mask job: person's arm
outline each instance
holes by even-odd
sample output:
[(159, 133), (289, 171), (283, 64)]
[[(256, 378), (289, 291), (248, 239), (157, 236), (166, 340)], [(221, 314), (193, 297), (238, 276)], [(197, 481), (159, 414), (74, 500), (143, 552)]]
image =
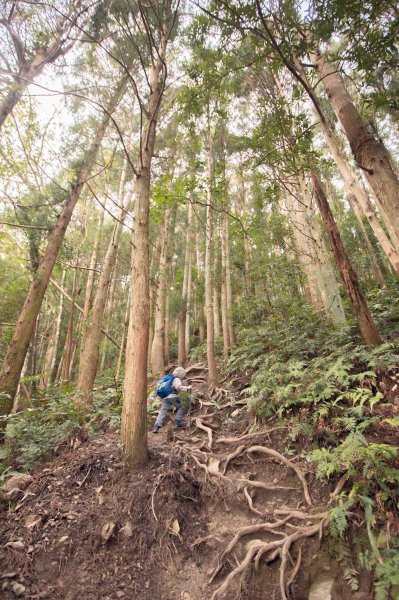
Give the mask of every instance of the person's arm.
[(191, 386), (183, 386), (180, 378), (176, 377), (175, 377), (173, 381), (172, 385), (178, 394), (180, 392), (185, 392), (190, 390), (191, 388)]

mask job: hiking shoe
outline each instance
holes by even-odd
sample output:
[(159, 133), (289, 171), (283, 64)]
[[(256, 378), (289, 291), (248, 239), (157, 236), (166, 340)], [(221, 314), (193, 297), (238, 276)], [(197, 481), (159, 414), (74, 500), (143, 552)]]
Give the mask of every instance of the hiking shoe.
[(155, 425), (152, 430), (152, 433), (157, 434), (158, 434), (160, 427)]
[(180, 422), (174, 422), (173, 424), (175, 428), (177, 428), (181, 429), (185, 428), (185, 427), (184, 423)]

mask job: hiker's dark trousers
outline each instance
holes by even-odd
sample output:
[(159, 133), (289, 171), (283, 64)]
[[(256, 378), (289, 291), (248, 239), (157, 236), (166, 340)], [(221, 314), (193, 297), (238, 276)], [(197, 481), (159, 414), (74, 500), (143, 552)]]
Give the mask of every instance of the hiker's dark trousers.
[(177, 395), (175, 396), (169, 396), (162, 401), (161, 407), (156, 421), (154, 426), (158, 427), (162, 427), (167, 414), (169, 410), (174, 406), (177, 410), (174, 422), (175, 425), (179, 425), (182, 423), (183, 417), (185, 413), (185, 409), (184, 405)]

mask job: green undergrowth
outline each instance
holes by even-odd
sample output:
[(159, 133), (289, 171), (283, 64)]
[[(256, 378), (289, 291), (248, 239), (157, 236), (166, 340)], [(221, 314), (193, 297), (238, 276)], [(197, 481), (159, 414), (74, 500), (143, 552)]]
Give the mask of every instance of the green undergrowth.
[(121, 405), (120, 390), (109, 382), (104, 381), (95, 392), (93, 400), (93, 407), (82, 422), (80, 413), (75, 407), (75, 388), (71, 385), (54, 385), (48, 388), (44, 393), (33, 399), (32, 407), (20, 413), (12, 415), (8, 418), (6, 444), (0, 447), (0, 482), (8, 476), (11, 471), (18, 470), (28, 471), (38, 463), (53, 454), (70, 443), (71, 438), (83, 434), (91, 438), (99, 431), (111, 427), (117, 427), (120, 423)]
[(357, 553), (357, 568), (347, 561), (345, 566), (346, 580), (353, 591), (358, 584), (357, 570), (366, 564), (376, 572), (376, 600), (388, 598), (398, 583), (399, 546), (395, 540), (399, 527), (399, 448), (397, 444), (399, 432), (399, 405), (395, 379), (399, 371), (399, 312), (397, 299), (387, 291), (375, 293), (369, 300), (379, 328), (387, 342), (378, 347), (367, 347), (359, 339), (353, 326), (339, 332), (331, 329), (323, 319), (318, 319), (306, 308), (298, 307), (292, 314), (269, 317), (259, 327), (247, 327), (239, 331), (239, 343), (232, 353), (226, 368), (230, 372), (245, 372), (251, 376), (250, 384), (243, 392), (250, 413), (258, 424), (273, 417), (289, 426), (285, 451), (288, 455), (300, 453), (315, 469), (317, 479), (331, 482), (332, 490), (342, 476), (346, 482), (330, 511), (329, 528), (330, 537), (341, 547), (348, 543), (355, 523), (356, 539), (362, 529), (366, 531), (367, 547)]

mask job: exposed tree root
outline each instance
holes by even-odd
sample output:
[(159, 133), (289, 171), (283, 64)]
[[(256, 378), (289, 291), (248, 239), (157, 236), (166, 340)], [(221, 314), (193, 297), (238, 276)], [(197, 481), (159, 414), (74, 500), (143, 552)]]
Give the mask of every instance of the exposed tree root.
[(225, 463), (223, 471), (223, 474), (225, 474), (227, 470), (228, 466), (232, 460), (233, 460), (241, 454), (245, 449), (245, 445), (240, 445), (235, 451), (229, 455), (228, 456)]
[(246, 486), (244, 489), (244, 494), (248, 503), (249, 508), (251, 512), (263, 518), (266, 515), (260, 511), (256, 509), (253, 505), (253, 500), (248, 491), (248, 489)]
[(286, 427), (284, 426), (280, 426), (267, 430), (246, 434), (237, 437), (223, 438), (218, 438), (215, 443), (224, 443), (226, 444), (239, 442), (243, 440), (250, 439), (256, 437), (265, 435), (277, 430), (282, 429), (286, 429)]
[(301, 563), (302, 555), (302, 551), (299, 547), (297, 560), (296, 562), (289, 578), (287, 581), (286, 586), (288, 592), (297, 575), (298, 574)]
[(223, 475), (218, 469), (212, 468), (212, 466), (209, 467), (205, 464), (200, 461), (195, 455), (196, 454), (189, 452), (190, 455), (199, 467), (205, 471), (205, 473), (212, 477), (217, 477), (223, 480), (231, 482), (230, 481), (230, 479)]
[(305, 478), (305, 477), (301, 469), (292, 462), (276, 451), (262, 446), (251, 446), (247, 451), (248, 454), (259, 452), (273, 457), (292, 469), (296, 474), (298, 478), (301, 482), (303, 487), (305, 499), (308, 505), (312, 506), (312, 503)]
[(327, 516), (327, 512), (310, 514), (295, 510), (296, 509), (277, 509), (272, 513), (277, 516), (282, 516), (286, 515), (290, 519), (295, 518), (293, 519), (303, 520), (322, 519)]
[[(280, 575), (280, 588), (282, 600), (287, 600), (286, 586), (285, 581), (285, 572), (290, 549), (293, 543), (303, 538), (307, 538), (316, 535), (320, 530), (320, 523), (315, 524), (317, 525), (301, 529), (289, 535), (286, 535), (281, 539), (270, 542), (267, 542), (256, 539), (249, 542), (246, 547), (246, 553), (242, 561), (228, 575), (220, 587), (215, 590), (212, 596), (212, 600), (218, 600), (226, 592), (232, 581), (239, 576), (243, 576), (249, 567), (253, 559), (255, 559), (255, 567), (257, 567), (262, 556), (270, 552), (269, 556), (266, 560), (274, 559), (279, 555), (281, 556)], [(271, 525), (275, 527), (284, 523), (278, 523), (271, 524), (261, 524), (257, 526), (252, 526), (244, 528), (237, 533), (224, 552), (222, 557), (232, 550), (240, 538), (244, 535), (261, 531), (271, 531)], [(298, 560), (290, 576), (289, 581), (291, 586), (299, 569)], [(211, 582), (223, 566), (219, 565), (216, 572), (212, 575)], [(250, 531), (251, 527), (256, 529)], [(246, 534), (243, 530), (247, 530)]]
[(208, 436), (208, 448), (210, 449), (212, 448), (213, 438), (213, 433), (211, 428), (207, 426), (204, 425), (202, 421), (198, 416), (195, 420), (195, 423), (198, 428), (206, 432)]
[(206, 367), (205, 363), (196, 363), (198, 364), (191, 365), (185, 369), (187, 374), (195, 370), (207, 372), (207, 365)]
[(212, 534), (199, 538), (193, 542), (190, 546), (191, 549), (203, 544), (207, 544), (212, 545), (208, 542), (214, 541), (218, 542), (220, 545), (223, 541), (218, 537)]
[(272, 484), (268, 484), (260, 481), (255, 480), (251, 480), (240, 478), (238, 482), (237, 490), (239, 491), (246, 487), (251, 487), (263, 489), (267, 491), (272, 490), (293, 490), (296, 488), (292, 487), (282, 486)]

